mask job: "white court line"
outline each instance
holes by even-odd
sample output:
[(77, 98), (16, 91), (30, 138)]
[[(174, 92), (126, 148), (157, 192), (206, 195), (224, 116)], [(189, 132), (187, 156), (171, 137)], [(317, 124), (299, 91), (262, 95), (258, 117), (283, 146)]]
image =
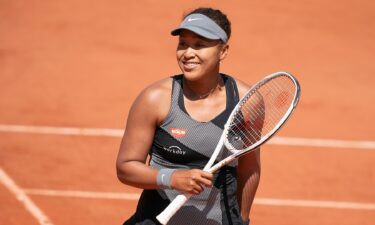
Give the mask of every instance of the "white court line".
[[(255, 198), (254, 203), (258, 205), (277, 206), (307, 207), (314, 208), (346, 209), (365, 210), (375, 210), (375, 204), (371, 203), (346, 202), (340, 201), (327, 201), (305, 200), (279, 199), (271, 198)], [(49, 190), (39, 189), (25, 189), (25, 192), (30, 195), (38, 195), (56, 197), (67, 197), (88, 198), (103, 199), (126, 200), (138, 200), (140, 195), (139, 193), (130, 193), (108, 192), (100, 192), (78, 191)]]
[(24, 189), (25, 192), (30, 195), (41, 195), (45, 196), (62, 197), (71, 197), (86, 198), (103, 199), (134, 200), (138, 200), (141, 194), (137, 193), (125, 193), (107, 192), (103, 192), (81, 191), (72, 191), (56, 190), (34, 189)]
[(24, 133), (47, 134), (65, 135), (88, 136), (99, 136), (118, 137), (122, 137), (124, 131), (120, 129), (95, 128), (88, 128), (66, 127), (60, 127), (42, 126), (38, 126), (16, 125), (8, 125), (0, 124), (0, 132), (9, 132)]
[(267, 143), (270, 144), (276, 145), (299, 146), (317, 147), (334, 148), (342, 148), (363, 149), (375, 149), (375, 141), (351, 141), (347, 140), (325, 139), (315, 139), (303, 138), (283, 137), (274, 137)]
[(21, 202), (24, 206), (39, 223), (41, 225), (53, 225), (51, 221), (49, 219), (38, 207), (27, 195), (5, 172), (4, 170), (0, 168), (0, 183), (1, 183), (15, 196), (17, 200)]
[[(0, 132), (32, 133), (37, 134), (45, 134), (66, 135), (89, 136), (114, 137), (122, 137), (125, 131), (121, 129), (97, 128), (88, 128), (66, 127), (37, 126), (15, 125), (10, 125), (0, 124)], [(375, 141), (368, 141), (362, 140), (356, 141), (348, 140), (326, 139), (300, 138), (292, 137), (274, 137), (267, 143), (273, 145), (286, 145), (291, 146), (314, 147), (337, 148), (366, 149), (375, 150)]]
[(303, 207), (322, 208), (345, 209), (368, 210), (375, 210), (375, 204), (371, 203), (359, 203), (355, 202), (333, 201), (328, 201), (306, 200), (299, 200), (283, 199), (261, 198), (255, 198), (254, 203), (259, 205), (278, 206), (284, 206)]

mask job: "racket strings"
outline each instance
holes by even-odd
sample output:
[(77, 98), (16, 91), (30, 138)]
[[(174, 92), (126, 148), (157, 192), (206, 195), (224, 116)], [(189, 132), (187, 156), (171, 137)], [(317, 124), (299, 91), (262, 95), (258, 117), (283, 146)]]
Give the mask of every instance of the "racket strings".
[(294, 82), (287, 77), (282, 76), (274, 79), (264, 85), (258, 90), (263, 92), (262, 96), (265, 103), (265, 107), (264, 122), (262, 130), (262, 135), (269, 133), (282, 119), (289, 109), (293, 101), (296, 90)]
[[(273, 86), (275, 92), (271, 92), (268, 94), (270, 98), (274, 98), (274, 105), (271, 107), (278, 106), (277, 108), (273, 108), (274, 111), (275, 109), (274, 113), (269, 113), (268, 115), (270, 119), (270, 120), (277, 121), (275, 120), (280, 120), (280, 117), (277, 116), (277, 113), (282, 113), (283, 116), (285, 113), (286, 112), (282, 111), (276, 109), (279, 108), (283, 105), (286, 105), (286, 99), (285, 97), (287, 96), (284, 88), (283, 90), (277, 82), (275, 82)], [(276, 93), (280, 95), (280, 97), (274, 96)], [(282, 104), (279, 102), (283, 102)]]
[(273, 131), (283, 119), (286, 114), (293, 103), (296, 92), (296, 87), (294, 82), (288, 76), (279, 76), (260, 84), (244, 98), (242, 103), (233, 117), (233, 121), (230, 123), (227, 135), (227, 140), (233, 148), (232, 150), (237, 150), (239, 151), (247, 148), (251, 146)]

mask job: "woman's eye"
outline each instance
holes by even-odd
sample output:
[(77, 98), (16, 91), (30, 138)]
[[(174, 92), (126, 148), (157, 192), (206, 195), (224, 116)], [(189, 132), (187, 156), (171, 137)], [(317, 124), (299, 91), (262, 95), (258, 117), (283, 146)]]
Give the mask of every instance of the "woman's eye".
[(186, 45), (187, 44), (183, 42), (179, 42), (178, 46), (181, 47), (185, 47)]
[(207, 47), (207, 44), (201, 42), (191, 43), (183, 42), (179, 42), (178, 44), (178, 48), (181, 49), (186, 49), (190, 47), (195, 49), (199, 49)]
[(196, 44), (195, 45), (196, 48), (202, 48), (206, 46), (202, 43), (198, 43)]

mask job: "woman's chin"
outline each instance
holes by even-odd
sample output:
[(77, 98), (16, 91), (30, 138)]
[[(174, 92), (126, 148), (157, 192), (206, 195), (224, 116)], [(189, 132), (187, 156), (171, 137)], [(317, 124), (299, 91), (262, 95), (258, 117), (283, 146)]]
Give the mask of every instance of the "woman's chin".
[(198, 73), (194, 71), (185, 71), (184, 69), (183, 73), (186, 80), (192, 81), (196, 81), (200, 79), (202, 77), (201, 74)]

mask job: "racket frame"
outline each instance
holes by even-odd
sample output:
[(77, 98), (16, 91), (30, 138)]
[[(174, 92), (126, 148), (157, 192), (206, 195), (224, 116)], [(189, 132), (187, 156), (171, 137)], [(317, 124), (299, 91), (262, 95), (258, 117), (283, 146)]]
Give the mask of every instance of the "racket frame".
[[(253, 85), (251, 89), (247, 91), (247, 92), (244, 96), (232, 111), (225, 126), (223, 134), (224, 136), (223, 141), (225, 146), (229, 151), (233, 152), (233, 154), (224, 159), (217, 163), (212, 167), (209, 168), (208, 172), (213, 173), (231, 162), (236, 158), (238, 158), (243, 155), (251, 152), (256, 149), (261, 145), (265, 143), (272, 137), (275, 135), (291, 116), (292, 112), (298, 104), (300, 96), (300, 85), (298, 81), (294, 76), (287, 72), (276, 72), (265, 77), (265, 78)], [(242, 150), (236, 150), (228, 141), (225, 137), (228, 133), (230, 124), (233, 119), (232, 117), (240, 110), (242, 106), (245, 102), (256, 90), (259, 86), (268, 81), (280, 76), (286, 76), (290, 78), (293, 82), (296, 88), (296, 90), (293, 97), (293, 101), (284, 115), (274, 128), (259, 140), (253, 144)]]
[(227, 149), (237, 155), (237, 157), (241, 156), (247, 153), (247, 151), (255, 149), (259, 146), (268, 141), (271, 137), (275, 135), (291, 116), (292, 112), (297, 105), (299, 101), (300, 95), (300, 86), (298, 80), (294, 76), (287, 72), (276, 72), (265, 77), (265, 78), (253, 85), (251, 89), (247, 91), (247, 92), (244, 96), (232, 111), (225, 125), (224, 132), (224, 136), (227, 136), (232, 119), (233, 121), (233, 116), (240, 110), (242, 106), (245, 102), (257, 89), (260, 85), (273, 79), (280, 76), (286, 76), (290, 78), (293, 82), (296, 88), (295, 93), (293, 97), (293, 104), (291, 104), (287, 110), (284, 115), (278, 123), (270, 132), (255, 143), (242, 150), (237, 150), (228, 142), (227, 138), (224, 138), (224, 144)]

